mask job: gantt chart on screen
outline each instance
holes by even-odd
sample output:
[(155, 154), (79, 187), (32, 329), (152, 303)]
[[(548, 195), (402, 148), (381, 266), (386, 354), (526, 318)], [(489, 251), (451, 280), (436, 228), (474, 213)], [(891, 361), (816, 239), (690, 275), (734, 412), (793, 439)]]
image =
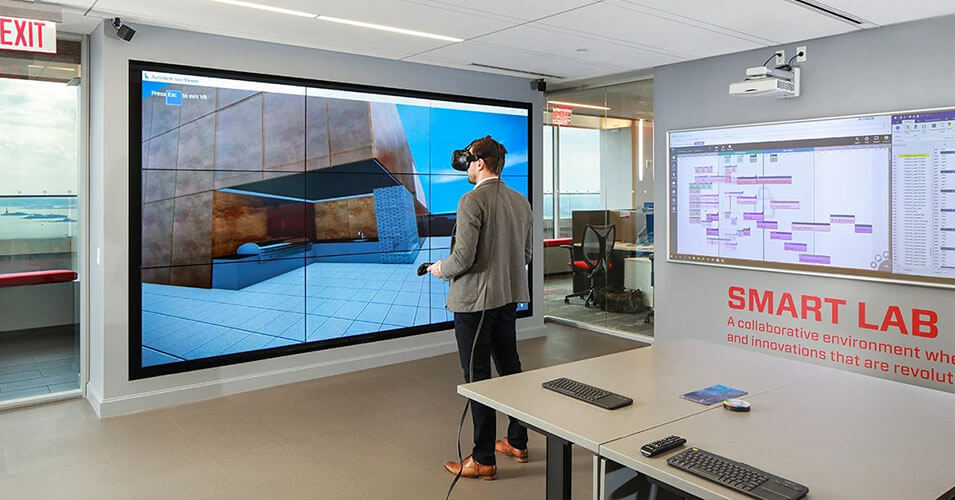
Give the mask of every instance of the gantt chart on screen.
[(843, 118), (675, 132), (669, 133), (670, 260), (746, 266), (795, 271), (811, 271), (916, 281), (944, 282), (955, 277), (955, 111), (946, 110)]

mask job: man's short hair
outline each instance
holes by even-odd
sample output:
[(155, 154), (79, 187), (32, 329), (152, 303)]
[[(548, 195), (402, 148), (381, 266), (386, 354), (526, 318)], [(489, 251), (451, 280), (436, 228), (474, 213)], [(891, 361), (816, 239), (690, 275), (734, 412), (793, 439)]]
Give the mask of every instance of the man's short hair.
[(484, 160), (488, 168), (495, 174), (500, 174), (505, 162), (506, 148), (488, 135), (473, 142), (470, 147), (471, 152)]

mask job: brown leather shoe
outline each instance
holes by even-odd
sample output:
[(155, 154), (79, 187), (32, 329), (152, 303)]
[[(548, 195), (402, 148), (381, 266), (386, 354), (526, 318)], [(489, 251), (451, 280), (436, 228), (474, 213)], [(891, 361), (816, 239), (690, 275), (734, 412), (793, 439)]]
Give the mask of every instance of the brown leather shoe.
[(497, 440), (495, 443), (495, 450), (500, 453), (510, 456), (519, 463), (528, 463), (528, 450), (526, 449), (521, 450), (511, 446), (507, 440)]
[[(460, 476), (467, 478), (478, 478), (486, 480), (492, 480), (496, 479), (496, 473), (497, 469), (496, 465), (483, 465), (474, 461), (470, 454), (463, 462), (464, 466)], [(445, 469), (452, 474), (457, 475), (462, 466), (457, 461), (448, 461), (444, 463)]]

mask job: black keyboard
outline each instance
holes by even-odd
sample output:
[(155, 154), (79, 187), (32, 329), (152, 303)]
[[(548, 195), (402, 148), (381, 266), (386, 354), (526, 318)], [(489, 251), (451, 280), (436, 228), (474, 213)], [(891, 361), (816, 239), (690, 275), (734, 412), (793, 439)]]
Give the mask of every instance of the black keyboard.
[(632, 404), (632, 399), (592, 386), (567, 378), (559, 378), (554, 380), (548, 381), (542, 384), (543, 387), (591, 404), (610, 410), (626, 406)]
[(724, 485), (750, 497), (766, 500), (793, 500), (801, 498), (808, 494), (808, 488), (804, 486), (782, 478), (756, 468), (744, 463), (738, 462), (695, 448), (690, 448), (666, 460), (668, 464), (708, 480)]

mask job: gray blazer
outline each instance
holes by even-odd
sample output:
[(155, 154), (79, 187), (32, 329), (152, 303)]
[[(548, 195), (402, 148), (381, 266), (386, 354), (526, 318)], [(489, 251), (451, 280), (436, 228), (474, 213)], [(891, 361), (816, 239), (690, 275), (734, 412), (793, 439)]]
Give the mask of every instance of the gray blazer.
[[(451, 312), (478, 312), (484, 309), (493, 309), (510, 303), (530, 301), (526, 266), (532, 258), (532, 221), (530, 204), (523, 195), (508, 187), (498, 179), (489, 179), (460, 198), (457, 210), (457, 221), (452, 235), (450, 256), (441, 262), (440, 271), (449, 284), (447, 307)], [(483, 296), (486, 284), (486, 302)]]

